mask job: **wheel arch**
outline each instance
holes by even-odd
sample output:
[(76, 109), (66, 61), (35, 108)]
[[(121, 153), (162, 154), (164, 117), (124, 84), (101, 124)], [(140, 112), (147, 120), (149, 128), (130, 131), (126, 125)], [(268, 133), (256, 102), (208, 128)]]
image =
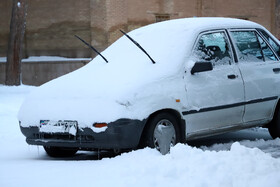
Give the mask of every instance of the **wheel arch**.
[(280, 117), (279, 113), (280, 107), (280, 101), (278, 97), (278, 100), (276, 104), (275, 105), (273, 113), (272, 119), (269, 123), (264, 126), (264, 127), (268, 128), (268, 130), (270, 134), (273, 139), (278, 138), (280, 138), (280, 122), (279, 124)]
[(145, 125), (142, 132), (139, 144), (140, 147), (143, 147), (145, 143), (144, 144), (145, 137), (145, 133), (146, 133), (151, 120), (152, 119), (157, 115), (161, 113), (168, 113), (172, 115), (176, 118), (178, 125), (180, 138), (179, 136), (179, 143), (185, 143), (186, 141), (186, 135), (185, 130), (186, 132), (185, 120), (183, 119), (181, 113), (176, 110), (168, 108), (164, 109), (163, 109), (156, 111), (149, 115), (149, 116), (146, 121)]
[(278, 99), (275, 105), (272, 115), (272, 119), (269, 123), (264, 126), (265, 127), (267, 127), (273, 123), (274, 123), (275, 120), (277, 115), (280, 108), (280, 100), (278, 96)]

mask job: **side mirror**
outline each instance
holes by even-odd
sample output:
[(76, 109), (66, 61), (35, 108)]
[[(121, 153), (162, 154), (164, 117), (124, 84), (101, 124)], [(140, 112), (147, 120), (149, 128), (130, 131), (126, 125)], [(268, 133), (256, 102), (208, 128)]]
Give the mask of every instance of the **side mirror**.
[(193, 75), (195, 73), (207, 71), (209, 71), (213, 70), (213, 66), (211, 62), (196, 62), (191, 70), (191, 74)]

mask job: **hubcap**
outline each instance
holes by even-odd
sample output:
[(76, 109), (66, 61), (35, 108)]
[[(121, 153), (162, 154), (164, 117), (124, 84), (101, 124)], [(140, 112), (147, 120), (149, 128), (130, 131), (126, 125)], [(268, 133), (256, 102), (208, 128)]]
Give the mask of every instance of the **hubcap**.
[(153, 139), (155, 148), (160, 151), (163, 155), (167, 154), (170, 150), (170, 147), (175, 145), (176, 141), (176, 136), (175, 129), (173, 125), (169, 120), (165, 119), (164, 119), (160, 121), (159, 121), (155, 127)]

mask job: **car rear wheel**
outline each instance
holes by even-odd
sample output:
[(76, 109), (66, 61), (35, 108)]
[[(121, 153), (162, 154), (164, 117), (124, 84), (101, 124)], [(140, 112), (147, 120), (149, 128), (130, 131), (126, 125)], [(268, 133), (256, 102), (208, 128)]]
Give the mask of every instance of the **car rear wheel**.
[(168, 113), (161, 113), (152, 118), (148, 125), (149, 125), (146, 133), (146, 143), (148, 147), (155, 148), (161, 153), (164, 155), (170, 152), (170, 147), (175, 145), (178, 142), (179, 138), (179, 132), (178, 123), (175, 117), (172, 115)]
[(79, 149), (72, 148), (68, 148), (56, 147), (48, 146), (44, 146), (44, 148), (47, 154), (51, 157), (70, 157), (75, 155), (78, 150)]
[(280, 110), (278, 109), (279, 110), (275, 112), (277, 112), (273, 120), (268, 126), (268, 130), (270, 134), (273, 139), (278, 138), (280, 138)]

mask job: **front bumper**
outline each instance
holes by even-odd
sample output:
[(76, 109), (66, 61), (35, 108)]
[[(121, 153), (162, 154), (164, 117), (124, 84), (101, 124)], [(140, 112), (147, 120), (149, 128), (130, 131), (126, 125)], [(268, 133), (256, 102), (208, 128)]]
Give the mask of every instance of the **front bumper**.
[(116, 121), (108, 124), (108, 128), (104, 132), (96, 133), (90, 128), (84, 128), (82, 129), (78, 128), (76, 136), (68, 134), (61, 134), (51, 133), (53, 134), (39, 132), (39, 127), (20, 127), (22, 132), (26, 137), (26, 141), (28, 144), (35, 145), (63, 147), (75, 148), (88, 150), (93, 149), (126, 149), (135, 148), (138, 146), (141, 136), (146, 120), (141, 121), (139, 120), (124, 119), (120, 119)]

